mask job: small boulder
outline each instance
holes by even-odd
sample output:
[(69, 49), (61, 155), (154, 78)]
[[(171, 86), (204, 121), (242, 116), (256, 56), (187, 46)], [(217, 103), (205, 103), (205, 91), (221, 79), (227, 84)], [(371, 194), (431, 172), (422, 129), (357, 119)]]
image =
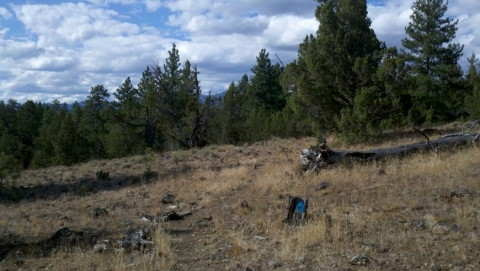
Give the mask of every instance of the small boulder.
[(176, 196), (171, 194), (168, 194), (164, 196), (161, 201), (164, 204), (170, 204), (174, 202)]
[(102, 241), (98, 242), (98, 243), (94, 245), (93, 250), (94, 253), (101, 253), (106, 252), (108, 248), (106, 244), (103, 242)]
[(360, 255), (356, 255), (350, 259), (352, 260), (348, 261), (353, 265), (359, 265), (364, 266), (370, 263), (371, 261), (371, 257), (365, 254), (358, 254)]
[(322, 190), (326, 189), (332, 185), (328, 182), (321, 182), (321, 183), (317, 185), (314, 189), (316, 191)]
[(432, 233), (438, 235), (445, 235), (449, 233), (450, 229), (447, 225), (434, 225), (432, 229)]
[(275, 261), (270, 261), (268, 264), (269, 267), (273, 269), (279, 268), (279, 267), (283, 266), (283, 263)]

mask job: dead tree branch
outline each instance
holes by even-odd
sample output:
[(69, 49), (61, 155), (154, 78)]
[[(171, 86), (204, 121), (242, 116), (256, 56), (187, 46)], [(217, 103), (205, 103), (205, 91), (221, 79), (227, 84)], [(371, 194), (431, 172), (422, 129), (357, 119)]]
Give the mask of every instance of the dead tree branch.
[[(312, 150), (304, 149), (300, 155), (301, 160), (304, 170), (311, 172), (317, 169), (322, 168), (327, 166), (344, 162), (359, 162), (376, 161), (392, 157), (403, 157), (407, 155), (413, 154), (428, 150), (432, 150), (437, 154), (440, 149), (444, 150), (457, 148), (462, 146), (477, 145), (478, 138), (480, 137), (480, 133), (469, 134), (467, 133), (446, 135), (434, 140), (430, 140), (428, 136), (422, 131), (415, 127), (413, 129), (423, 135), (427, 140), (427, 142), (420, 142), (398, 146), (383, 148), (372, 149), (368, 151), (342, 150), (333, 150), (327, 147), (325, 136), (323, 141), (319, 146), (317, 150)], [(471, 123), (478, 124), (480, 120)], [(467, 132), (472, 131), (471, 127)]]

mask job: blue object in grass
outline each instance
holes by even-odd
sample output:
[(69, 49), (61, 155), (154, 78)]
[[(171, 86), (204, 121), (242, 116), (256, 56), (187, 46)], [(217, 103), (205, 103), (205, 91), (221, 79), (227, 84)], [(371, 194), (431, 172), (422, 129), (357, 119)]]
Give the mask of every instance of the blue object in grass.
[(296, 206), (296, 210), (298, 213), (302, 213), (304, 211), (305, 207), (303, 201), (300, 201)]

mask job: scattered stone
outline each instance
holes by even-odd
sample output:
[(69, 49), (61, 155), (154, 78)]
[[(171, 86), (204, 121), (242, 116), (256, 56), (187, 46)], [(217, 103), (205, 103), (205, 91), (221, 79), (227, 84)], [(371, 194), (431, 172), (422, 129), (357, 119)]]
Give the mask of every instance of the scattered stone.
[(176, 197), (176, 196), (171, 194), (167, 194), (166, 196), (162, 198), (161, 202), (164, 204), (169, 204), (173, 203)]
[(274, 261), (270, 261), (268, 264), (269, 267), (275, 269), (280, 267), (283, 266), (283, 263)]
[(413, 223), (413, 228), (416, 230), (424, 230), (428, 228), (427, 224), (426, 223), (422, 221), (418, 221), (418, 222)]
[(96, 253), (101, 253), (106, 252), (108, 248), (106, 244), (101, 241), (97, 243), (93, 248), (93, 252)]
[(150, 215), (142, 214), (141, 215), (142, 219), (140, 220), (145, 221), (153, 221), (154, 219), (154, 217)]
[(328, 182), (321, 182), (321, 183), (317, 185), (314, 189), (316, 191), (322, 190), (326, 189), (332, 185)]
[(204, 227), (208, 227), (210, 223), (211, 222), (207, 220), (203, 220), (203, 219), (199, 221), (196, 223), (197, 226), (201, 228)]
[(103, 216), (108, 216), (108, 211), (106, 209), (102, 208), (97, 208), (93, 209), (90, 213), (92, 217), (96, 219)]
[(360, 255), (356, 255), (350, 260), (350, 264), (355, 265), (360, 265), (364, 266), (370, 263), (371, 261), (371, 257), (365, 254), (358, 254)]
[(157, 215), (157, 219), (160, 221), (164, 221), (183, 220), (185, 216), (191, 215), (193, 213), (189, 212), (181, 212), (169, 211), (164, 213), (160, 213)]
[(139, 249), (143, 246), (153, 244), (153, 241), (149, 241), (144, 239), (144, 232), (143, 230), (139, 230), (139, 231), (132, 234), (128, 235), (117, 241), (122, 247), (122, 248), (126, 248)]
[(172, 209), (170, 210), (177, 209), (178, 206), (174, 205), (170, 205), (166, 208), (168, 209)]
[(449, 233), (450, 229), (447, 225), (434, 225), (432, 229), (432, 233), (438, 235), (445, 235)]
[(267, 237), (259, 236), (254, 236), (254, 240), (264, 241), (268, 239)]

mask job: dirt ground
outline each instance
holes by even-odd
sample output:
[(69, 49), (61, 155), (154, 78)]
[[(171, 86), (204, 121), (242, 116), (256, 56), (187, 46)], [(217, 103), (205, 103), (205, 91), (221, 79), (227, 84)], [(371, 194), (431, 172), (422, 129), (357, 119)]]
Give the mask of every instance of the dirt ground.
[[(94, 161), (69, 167), (57, 167), (23, 172), (12, 188), (3, 191), (0, 203), (0, 270), (388, 270), (480, 270), (480, 182), (480, 151), (473, 147), (441, 154), (423, 153), (401, 160), (395, 159), (378, 163), (341, 165), (309, 175), (301, 171), (299, 164), (300, 150), (315, 145), (315, 138), (279, 139), (242, 146), (210, 146), (206, 148), (110, 160)], [(302, 225), (292, 226), (285, 224), (289, 195), (309, 198), (308, 221)], [(395, 145), (422, 140), (421, 136), (395, 139), (382, 145)], [(120, 245), (120, 240), (131, 240), (141, 229), (143, 234), (139, 239), (143, 244)], [(185, 216), (178, 220), (163, 221), (174, 212)], [(171, 203), (163, 203), (167, 195), (173, 195)], [(323, 190), (318, 188), (321, 183), (328, 184)], [(361, 146), (366, 149), (377, 146)]]

